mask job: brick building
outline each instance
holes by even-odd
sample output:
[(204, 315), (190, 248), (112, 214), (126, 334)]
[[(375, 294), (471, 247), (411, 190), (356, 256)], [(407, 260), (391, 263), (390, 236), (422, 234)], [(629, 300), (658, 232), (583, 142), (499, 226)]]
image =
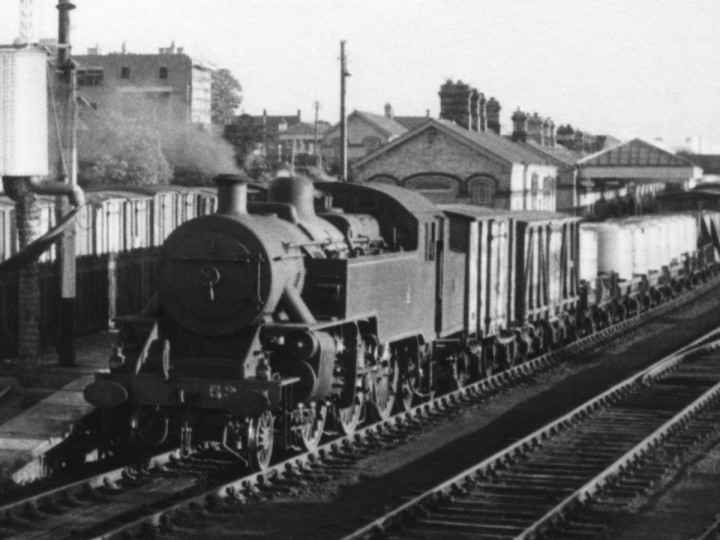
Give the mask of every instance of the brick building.
[[(425, 117), (402, 117), (403, 124), (395, 118), (390, 105), (385, 106), (385, 116), (356, 110), (347, 116), (347, 135), (348, 145), (347, 158), (350, 165), (399, 137), (408, 131), (407, 125), (413, 125), (417, 118), (425, 119)], [(341, 141), (340, 136), (340, 124), (338, 123), (327, 130), (322, 141), (321, 151), (326, 164), (331, 171), (339, 170)]]
[(422, 124), (356, 162), (352, 167), (353, 179), (358, 182), (377, 182), (395, 184), (415, 190), (437, 203), (462, 202), (517, 210), (530, 209), (555, 210), (555, 190), (558, 167), (550, 161), (492, 131), (472, 131), (446, 120), (426, 119)]
[(211, 122), (211, 91), (212, 67), (194, 59), (172, 44), (170, 48), (160, 48), (158, 54), (135, 54), (123, 52), (119, 53), (101, 54), (99, 49), (90, 49), (86, 55), (74, 55), (74, 60), (78, 63), (77, 72), (78, 95), (86, 101), (93, 109), (109, 113), (117, 113), (127, 117), (140, 117), (150, 121), (174, 124), (198, 124), (208, 126)]

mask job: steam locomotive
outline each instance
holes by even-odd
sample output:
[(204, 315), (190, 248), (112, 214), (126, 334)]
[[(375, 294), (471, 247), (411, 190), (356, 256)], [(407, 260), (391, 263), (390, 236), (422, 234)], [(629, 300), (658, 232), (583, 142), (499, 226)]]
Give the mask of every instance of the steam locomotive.
[[(109, 360), (109, 369), (85, 389), (85, 399), (103, 411), (108, 453), (136, 445), (158, 445), (173, 439), (188, 453), (200, 442), (230, 454), (257, 471), (268, 467), (274, 447), (313, 449), (326, 431), (349, 435), (367, 418), (382, 419), (436, 393), (487, 376), (663, 300), (706, 275), (716, 265), (718, 216), (694, 215), (696, 239), (675, 242), (658, 268), (631, 267), (626, 277), (600, 265), (606, 247), (626, 238), (606, 236), (624, 228), (620, 222), (605, 230), (583, 230), (579, 218), (548, 212), (513, 212), (461, 205), (436, 206), (419, 194), (393, 186), (311, 181), (299, 178), (278, 178), (269, 186), (267, 201), (248, 203), (246, 180), (239, 176), (221, 175), (215, 179), (218, 186), (218, 212), (193, 219), (177, 227), (164, 242), (158, 262), (158, 295), (140, 315), (122, 318), (118, 342)], [(590, 262), (581, 260), (592, 244)], [(642, 242), (642, 234), (626, 237)]]

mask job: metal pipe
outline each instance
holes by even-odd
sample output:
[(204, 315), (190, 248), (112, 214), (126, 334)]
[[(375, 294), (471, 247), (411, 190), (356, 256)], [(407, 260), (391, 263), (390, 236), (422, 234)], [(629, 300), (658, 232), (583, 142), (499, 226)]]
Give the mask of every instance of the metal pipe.
[(286, 311), (292, 322), (297, 322), (307, 324), (309, 325), (316, 324), (316, 320), (296, 289), (288, 285), (284, 290), (281, 301), (281, 305)]
[(83, 190), (78, 186), (59, 181), (47, 180), (41, 180), (36, 176), (3, 176), (3, 182), (6, 186), (5, 191), (10, 193), (15, 191), (10, 187), (13, 183), (25, 181), (29, 188), (33, 193), (50, 195), (67, 196), (70, 202), (74, 207), (78, 207), (84, 204), (85, 199)]

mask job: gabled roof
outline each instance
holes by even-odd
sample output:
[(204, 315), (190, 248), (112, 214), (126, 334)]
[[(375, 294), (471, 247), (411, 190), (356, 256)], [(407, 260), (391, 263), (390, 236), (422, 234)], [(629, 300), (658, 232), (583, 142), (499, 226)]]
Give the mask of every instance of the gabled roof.
[(426, 118), (424, 122), (415, 128), (354, 163), (352, 167), (358, 167), (384, 153), (401, 145), (408, 140), (429, 129), (436, 129), (483, 154), (490, 154), (501, 160), (511, 164), (515, 163), (548, 165), (552, 164), (549, 159), (539, 156), (534, 152), (510, 141), (492, 131), (480, 132), (470, 131), (452, 122), (430, 118)]
[[(535, 152), (521, 146), (492, 131), (477, 132), (468, 130), (452, 122), (441, 120), (431, 120), (439, 126), (445, 127), (452, 132), (479, 147), (486, 150), (507, 161), (512, 163), (539, 164), (550, 164), (550, 160), (537, 155)], [(431, 124), (427, 123), (422, 126)]]
[(578, 161), (578, 165), (586, 167), (691, 167), (692, 163), (688, 160), (676, 155), (671, 152), (641, 139), (637, 138), (626, 143), (598, 152)]
[(573, 167), (578, 161), (584, 157), (584, 153), (573, 151), (561, 145), (557, 145), (553, 147), (544, 146), (533, 140), (528, 140), (525, 144), (530, 147), (531, 150), (539, 153), (544, 156), (548, 157), (553, 161), (561, 166), (568, 167)]
[(409, 131), (406, 127), (393, 119), (382, 115), (355, 110), (350, 116), (354, 115), (365, 120), (370, 123), (373, 124), (391, 136), (399, 136)]
[(424, 122), (430, 117), (426, 116), (394, 116), (393, 119), (409, 130), (411, 130), (420, 125)]

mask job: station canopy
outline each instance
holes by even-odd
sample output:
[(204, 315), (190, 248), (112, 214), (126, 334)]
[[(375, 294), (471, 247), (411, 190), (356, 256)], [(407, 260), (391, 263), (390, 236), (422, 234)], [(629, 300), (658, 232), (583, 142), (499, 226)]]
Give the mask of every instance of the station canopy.
[(683, 183), (694, 178), (699, 178), (702, 174), (702, 169), (696, 166), (688, 160), (660, 147), (640, 139), (634, 139), (583, 158), (576, 163), (579, 169), (579, 178), (586, 181), (593, 180), (605, 180), (624, 181), (636, 183)]

